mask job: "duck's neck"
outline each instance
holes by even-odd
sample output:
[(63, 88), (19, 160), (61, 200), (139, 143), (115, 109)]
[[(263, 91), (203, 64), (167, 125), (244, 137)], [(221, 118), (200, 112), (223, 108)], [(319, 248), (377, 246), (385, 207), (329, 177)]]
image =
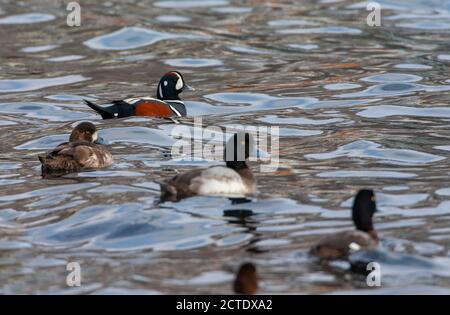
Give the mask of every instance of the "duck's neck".
[(165, 92), (161, 89), (161, 85), (160, 85), (157, 90), (157, 99), (165, 101), (172, 100), (180, 100), (179, 95), (180, 94), (177, 94)]
[(232, 169), (239, 173), (242, 171), (247, 170), (249, 170), (249, 168), (245, 161), (226, 161), (226, 165), (227, 167)]
[(158, 97), (160, 100), (168, 101), (173, 100), (181, 100), (179, 96), (177, 95), (169, 95), (168, 96), (160, 97), (162, 98)]
[(378, 242), (379, 240), (377, 232), (373, 229), (371, 230), (370, 230), (366, 232), (374, 241)]

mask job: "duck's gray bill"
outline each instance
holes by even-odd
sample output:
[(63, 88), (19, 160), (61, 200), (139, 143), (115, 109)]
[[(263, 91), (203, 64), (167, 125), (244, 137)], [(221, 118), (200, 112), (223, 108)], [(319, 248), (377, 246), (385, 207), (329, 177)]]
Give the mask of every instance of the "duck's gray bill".
[(97, 137), (99, 138), (94, 142), (96, 144), (105, 145), (106, 143), (105, 139), (101, 137)]
[(194, 91), (196, 90), (192, 87), (186, 84), (184, 84), (183, 89), (183, 90), (190, 91)]

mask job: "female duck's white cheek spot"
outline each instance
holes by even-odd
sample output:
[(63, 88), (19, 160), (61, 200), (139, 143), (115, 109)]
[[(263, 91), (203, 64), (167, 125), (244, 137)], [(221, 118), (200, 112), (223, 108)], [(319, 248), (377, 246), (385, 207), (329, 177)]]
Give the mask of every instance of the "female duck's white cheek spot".
[(179, 90), (181, 90), (183, 87), (183, 82), (181, 78), (180, 77), (177, 81), (176, 85), (176, 89)]
[(169, 82), (165, 81), (163, 82), (164, 86), (167, 86), (169, 84), (167, 83)]

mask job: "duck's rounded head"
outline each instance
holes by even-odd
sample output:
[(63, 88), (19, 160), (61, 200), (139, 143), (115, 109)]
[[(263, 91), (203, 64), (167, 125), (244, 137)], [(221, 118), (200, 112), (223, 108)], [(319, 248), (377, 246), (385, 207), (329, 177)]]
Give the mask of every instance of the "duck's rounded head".
[(160, 79), (157, 90), (157, 98), (161, 100), (179, 100), (179, 95), (182, 91), (187, 90), (194, 90), (193, 88), (186, 84), (183, 77), (181, 73), (177, 71), (171, 71), (167, 73)]
[(85, 141), (100, 144), (104, 143), (104, 141), (100, 136), (99, 138), (98, 133), (95, 125), (89, 122), (82, 122), (75, 127), (71, 133), (69, 140), (69, 142), (81, 141)]
[(251, 263), (245, 263), (241, 265), (241, 266), (236, 276), (233, 286), (234, 292), (238, 294), (254, 294), (257, 292), (258, 282), (257, 271), (255, 265)]
[(374, 231), (372, 219), (373, 215), (377, 211), (376, 206), (375, 194), (374, 194), (373, 190), (367, 189), (363, 189), (359, 191), (355, 197), (353, 206), (352, 211), (352, 218), (355, 225), (357, 229), (368, 233)]

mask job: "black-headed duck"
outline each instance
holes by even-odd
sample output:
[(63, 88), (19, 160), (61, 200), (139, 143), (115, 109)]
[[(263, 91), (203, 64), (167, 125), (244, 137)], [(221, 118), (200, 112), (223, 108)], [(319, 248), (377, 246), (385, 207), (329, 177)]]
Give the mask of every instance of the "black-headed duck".
[(179, 71), (171, 71), (164, 75), (159, 82), (157, 89), (156, 98), (148, 97), (129, 98), (124, 100), (112, 101), (110, 106), (103, 107), (84, 99), (86, 104), (102, 116), (103, 119), (119, 118), (133, 116), (143, 116), (167, 118), (185, 117), (187, 113), (186, 108), (183, 102), (179, 97), (180, 93), (185, 90), (194, 90), (190, 86), (185, 83), (183, 77)]
[(233, 283), (233, 289), (234, 293), (239, 294), (251, 295), (256, 294), (258, 287), (258, 277), (256, 268), (254, 264), (250, 263), (245, 263), (240, 266), (235, 279)]
[(196, 169), (177, 175), (170, 179), (160, 183), (161, 189), (161, 200), (169, 200), (173, 201), (197, 195), (245, 196), (256, 192), (256, 181), (251, 170), (247, 164), (246, 160), (251, 156), (262, 156), (266, 153), (255, 148), (253, 136), (248, 133), (237, 133), (230, 138), (225, 146), (224, 155), (226, 166), (214, 166), (204, 169)]
[(113, 163), (113, 157), (106, 147), (102, 145), (103, 139), (99, 138), (95, 125), (89, 122), (82, 122), (75, 127), (72, 131), (68, 142), (62, 143), (54, 149), (49, 151), (44, 155), (37, 156), (42, 164), (41, 168), (43, 177), (52, 176), (58, 176), (73, 172), (83, 171), (81, 170), (103, 168), (109, 166)]
[(353, 251), (363, 248), (375, 248), (378, 244), (378, 236), (373, 226), (372, 217), (377, 210), (374, 192), (372, 190), (364, 189), (358, 192), (354, 200), (352, 211), (352, 219), (357, 230), (340, 232), (326, 236), (317, 244), (311, 248), (310, 253), (311, 254), (325, 260), (329, 260), (345, 258)]

